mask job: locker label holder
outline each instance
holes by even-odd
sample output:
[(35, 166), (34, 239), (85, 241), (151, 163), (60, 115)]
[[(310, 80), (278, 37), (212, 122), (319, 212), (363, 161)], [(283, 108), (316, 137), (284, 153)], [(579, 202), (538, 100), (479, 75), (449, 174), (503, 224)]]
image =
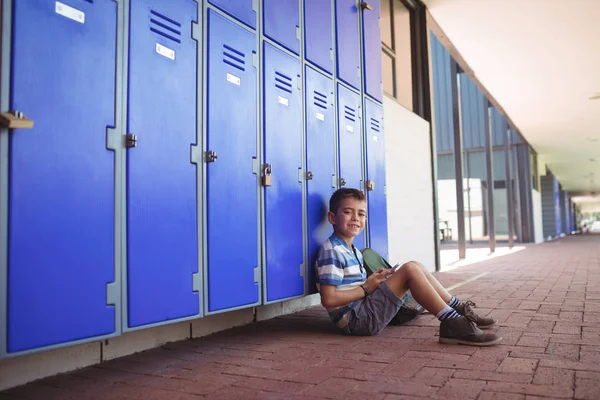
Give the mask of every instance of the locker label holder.
[(2, 113), (0, 115), (0, 125), (5, 128), (14, 129), (32, 129), (34, 125), (34, 121), (29, 118), (22, 112), (15, 110), (11, 111)]

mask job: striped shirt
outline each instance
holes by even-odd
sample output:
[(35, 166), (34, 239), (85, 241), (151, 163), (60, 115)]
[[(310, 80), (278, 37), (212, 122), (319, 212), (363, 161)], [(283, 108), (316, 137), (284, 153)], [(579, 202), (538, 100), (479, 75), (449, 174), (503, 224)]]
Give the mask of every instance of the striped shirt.
[[(348, 290), (359, 286), (365, 282), (367, 277), (361, 252), (354, 247), (350, 248), (345, 241), (334, 233), (320, 247), (315, 265), (317, 272), (317, 279), (316, 286), (320, 292), (320, 285), (324, 284), (336, 286), (336, 290)], [(349, 311), (359, 303), (363, 299), (360, 299), (348, 304), (336, 307), (327, 308), (330, 317), (340, 328), (344, 328), (348, 323)]]

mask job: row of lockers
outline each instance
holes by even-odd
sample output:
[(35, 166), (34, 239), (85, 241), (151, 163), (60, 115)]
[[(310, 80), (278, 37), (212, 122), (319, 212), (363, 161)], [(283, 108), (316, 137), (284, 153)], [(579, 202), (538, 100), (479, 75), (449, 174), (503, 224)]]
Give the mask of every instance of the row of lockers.
[[(370, 1), (350, 0), (285, 0), (262, 0), (263, 6), (262, 20), (264, 36), (272, 40), (296, 55), (300, 54), (301, 31), (304, 33), (304, 50), (306, 59), (329, 74), (333, 74), (333, 50), (335, 41), (336, 55), (335, 59), (338, 78), (359, 91), (361, 87), (361, 58), (362, 60), (365, 93), (379, 101), (382, 101), (382, 75), (380, 30), (379, 26), (380, 12), (379, 0)], [(256, 29), (258, 17), (255, 9), (257, 0), (208, 0), (209, 3), (218, 7), (251, 29)], [(301, 6), (304, 10), (304, 29), (301, 29)], [(361, 40), (364, 48), (362, 59), (360, 50)]]
[(559, 237), (562, 233), (569, 235), (575, 228), (575, 219), (574, 204), (571, 199), (568, 192), (562, 190), (559, 182), (555, 176), (551, 174), (541, 176), (541, 187), (543, 220), (543, 229), (544, 237), (549, 238)]
[(3, 38), (10, 34), (12, 47), (2, 51), (2, 69), (8, 72), (2, 82), (2, 110), (18, 110), (34, 121), (32, 129), (3, 129), (0, 134), (0, 194), (0, 238), (5, 257), (0, 258), (0, 315), (6, 318), (0, 333), (0, 357), (19, 354), (116, 335), (128, 331), (301, 296), (310, 291), (314, 282), (312, 260), (318, 245), (332, 233), (326, 215), (330, 194), (340, 186), (362, 188), (370, 199), (367, 231), (354, 242), (359, 249), (368, 244), (387, 257), (387, 229), (383, 119), (382, 105), (366, 96), (346, 82), (312, 67), (233, 18), (242, 2), (210, 2), (224, 10), (189, 0), (132, 0), (128, 2), (73, 0), (21, 0), (3, 3)]

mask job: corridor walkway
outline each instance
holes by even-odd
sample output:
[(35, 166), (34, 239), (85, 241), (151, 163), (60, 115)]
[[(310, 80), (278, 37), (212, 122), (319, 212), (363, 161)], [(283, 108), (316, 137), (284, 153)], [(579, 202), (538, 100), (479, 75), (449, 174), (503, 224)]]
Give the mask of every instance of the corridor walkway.
[(499, 321), (499, 331), (504, 339), (502, 345), (486, 348), (441, 345), (437, 343), (438, 323), (431, 315), (424, 315), (408, 326), (389, 327), (378, 337), (345, 337), (337, 333), (320, 306), (291, 315), (215, 334), (209, 337), (166, 345), (160, 348), (37, 382), (0, 393), (0, 399), (162, 399), (169, 400), (192, 399), (414, 399), (419, 398), (501, 400), (566, 398), (571, 399), (600, 399), (600, 236), (577, 236), (539, 245), (532, 245), (519, 252), (438, 274), (438, 278), (460, 298), (474, 300), (482, 313), (492, 312)]

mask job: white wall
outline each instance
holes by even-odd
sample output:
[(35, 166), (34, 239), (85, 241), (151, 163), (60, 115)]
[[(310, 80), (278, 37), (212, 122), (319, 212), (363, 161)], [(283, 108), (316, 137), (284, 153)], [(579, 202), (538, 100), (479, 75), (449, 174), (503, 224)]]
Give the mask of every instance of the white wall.
[(534, 230), (534, 243), (541, 243), (544, 241), (543, 228), (542, 200), (541, 193), (534, 189), (532, 189), (532, 206)]
[(433, 198), (429, 127), (429, 123), (417, 116), (386, 96), (384, 100), (384, 123), (386, 146), (386, 159), (389, 250), (390, 262), (417, 260), (422, 262), (433, 271), (435, 266)]

